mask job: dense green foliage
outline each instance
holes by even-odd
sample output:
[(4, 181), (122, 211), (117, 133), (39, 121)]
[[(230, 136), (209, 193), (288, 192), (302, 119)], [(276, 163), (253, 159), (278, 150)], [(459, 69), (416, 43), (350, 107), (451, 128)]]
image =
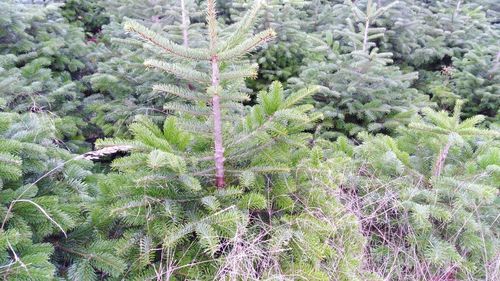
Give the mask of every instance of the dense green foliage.
[(0, 113), (0, 185), (1, 203), (0, 207), (2, 219), (1, 230), (1, 274), (5, 280), (50, 280), (56, 269), (54, 264), (50, 263), (50, 258), (55, 248), (44, 240), (48, 236), (53, 243), (84, 221), (81, 211), (85, 209), (95, 190), (89, 178), (91, 162), (77, 159), (67, 151), (57, 146), (54, 121), (46, 115), (6, 113)]
[(42, 112), (56, 115), (62, 118), (57, 122), (58, 132), (65, 135), (60, 139), (69, 139), (81, 145), (82, 136), (80, 131), (84, 126), (81, 112), (83, 95), (83, 86), (79, 79), (94, 68), (88, 56), (92, 47), (91, 41), (87, 43), (80, 29), (65, 22), (57, 7), (50, 6), (42, 9), (36, 7), (15, 5), (4, 1), (0, 5), (1, 18), (0, 23), (0, 85), (2, 92), (0, 99), (0, 107), (5, 110), (22, 113), (27, 112)]
[(67, 0), (61, 9), (62, 11), (62, 15), (71, 23), (83, 28), (83, 29), (87, 34), (88, 36), (92, 36), (101, 31), (102, 26), (109, 23), (109, 18), (105, 12), (104, 6), (96, 2), (92, 1), (72, 0)]
[(500, 4), (493, 0), (449, 1), (379, 0), (93, 0), (39, 1), (7, 0), (0, 2), (0, 274), (4, 280), (461, 280), (498, 280), (500, 276), (500, 130)]

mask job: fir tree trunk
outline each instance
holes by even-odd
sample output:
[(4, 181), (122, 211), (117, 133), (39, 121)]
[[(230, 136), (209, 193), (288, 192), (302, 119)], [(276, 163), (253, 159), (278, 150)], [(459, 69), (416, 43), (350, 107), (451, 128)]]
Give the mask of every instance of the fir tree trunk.
[(365, 24), (364, 36), (363, 43), (363, 51), (367, 51), (368, 47), (368, 36), (369, 24), (369, 20), (367, 17)]
[(457, 1), (456, 7), (452, 16), (452, 22), (453, 24), (455, 20), (458, 15), (460, 9), (461, 1), (462, 0), (458, 0), (460, 1)]
[(218, 91), (220, 77), (219, 72), (218, 58), (215, 54), (211, 59), (212, 69), (212, 86), (216, 91), (212, 98), (212, 104), (214, 128), (214, 155), (215, 165), (216, 187), (219, 188), (223, 188), (225, 184), (224, 181), (224, 158), (223, 153), (224, 151), (222, 139), (222, 124), (220, 103), (220, 99)]
[(223, 188), (225, 184), (224, 179), (224, 152), (222, 136), (222, 123), (219, 90), (220, 77), (219, 64), (219, 60), (217, 52), (217, 26), (215, 4), (215, 0), (209, 0), (207, 3), (207, 20), (209, 33), (211, 57), (212, 75), (211, 79), (212, 81), (212, 87), (214, 91), (212, 98), (212, 105), (214, 128), (214, 150), (215, 172), (215, 184), (217, 188)]
[(185, 4), (185, 0), (181, 0), (182, 21), (182, 28), (183, 40), (183, 44), (186, 48), (187, 47), (189, 46), (188, 29), (189, 22), (188, 21), (188, 16)]

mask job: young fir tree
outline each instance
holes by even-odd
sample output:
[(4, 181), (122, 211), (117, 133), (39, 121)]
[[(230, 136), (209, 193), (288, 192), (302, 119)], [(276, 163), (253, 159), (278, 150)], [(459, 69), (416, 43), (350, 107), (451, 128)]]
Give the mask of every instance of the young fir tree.
[[(164, 107), (174, 113), (159, 127), (146, 117), (139, 117), (131, 127), (134, 140), (110, 139), (97, 142), (97, 147), (109, 147), (119, 144), (131, 147), (132, 153), (113, 162), (114, 172), (103, 177), (99, 184), (101, 195), (92, 209), (92, 220), (101, 233), (99, 238), (115, 244), (116, 255), (128, 264), (121, 277), (128, 280), (187, 280), (291, 279), (316, 280), (368, 280), (360, 266), (364, 240), (359, 232), (357, 219), (348, 213), (331, 192), (338, 179), (338, 172), (343, 168), (341, 158), (325, 162), (322, 149), (307, 131), (321, 115), (312, 112), (312, 105), (296, 105), (317, 89), (309, 88), (285, 96), (282, 86), (277, 82), (258, 94), (257, 104), (249, 109), (240, 103), (249, 97), (237, 91), (243, 86), (243, 78), (256, 76), (255, 66), (239, 62), (241, 57), (274, 37), (274, 30), (268, 30), (252, 35), (252, 25), (260, 7), (260, 1), (226, 34), (221, 32), (217, 21), (214, 1), (207, 1), (208, 41), (204, 48), (193, 48), (176, 44), (134, 21), (125, 24), (127, 30), (141, 37), (149, 48), (153, 48), (173, 59), (169, 60), (148, 59), (144, 63), (147, 67), (174, 75), (186, 82), (178, 85), (162, 84), (154, 86), (154, 90), (179, 97), (184, 102), (169, 102)], [(186, 61), (196, 62), (191, 65), (181, 64)]]
[(477, 128), (485, 116), (474, 116), (461, 121), (461, 102), (457, 102), (452, 117), (443, 111), (439, 113), (427, 108), (424, 118), (403, 129), (397, 138), (379, 135), (373, 136), (363, 135), (364, 142), (356, 151), (361, 172), (353, 176), (357, 184), (351, 187), (357, 190), (354, 199), (362, 201), (360, 209), (365, 229), (369, 235), (372, 267), (383, 276), (395, 280), (490, 280), (495, 278), (494, 260), (499, 248), (498, 225), (494, 221), (498, 213), (499, 157), (500, 147), (498, 141), (500, 135), (498, 131)]
[(32, 114), (0, 113), (0, 229), (0, 274), (4, 280), (53, 280), (59, 265), (51, 264), (54, 247), (72, 229), (84, 221), (80, 211), (96, 190), (85, 180), (92, 174), (89, 170), (91, 166), (90, 162), (77, 159), (67, 151), (60, 148), (53, 142), (56, 138), (54, 122), (45, 114)]
[[(348, 6), (339, 6), (345, 10), (350, 7), (350, 14), (344, 25), (334, 25), (325, 38), (328, 41), (338, 40), (332, 44), (332, 50), (325, 55), (309, 61), (300, 75), (300, 79), (294, 79), (290, 81), (299, 86), (305, 83), (313, 83), (323, 86), (321, 91), (314, 98), (315, 107), (325, 115), (323, 127), (334, 131), (354, 135), (364, 130), (372, 132), (385, 131), (395, 128), (401, 121), (405, 121), (412, 111), (428, 103), (426, 97), (418, 93), (416, 89), (409, 88), (417, 77), (417, 73), (404, 71), (393, 64), (391, 52), (379, 52), (377, 41), (384, 36), (385, 29), (374, 26), (374, 22), (382, 15), (393, 7), (397, 2), (381, 7), (372, 1), (368, 1), (363, 12), (356, 4), (348, 1)], [(339, 134), (329, 131), (324, 136), (333, 137)]]
[[(23, 5), (9, 0), (0, 2), (0, 91), (3, 102), (0, 106), (4, 110), (18, 112), (42, 112), (54, 114), (62, 118), (58, 125), (61, 139), (74, 139), (79, 146), (82, 138), (81, 128), (85, 126), (79, 113), (82, 107), (81, 101), (83, 97), (81, 83), (75, 80), (91, 69), (86, 56), (94, 44), (84, 42), (85, 36), (81, 30), (67, 23), (60, 14), (56, 5)], [(76, 150), (76, 146), (71, 147)]]

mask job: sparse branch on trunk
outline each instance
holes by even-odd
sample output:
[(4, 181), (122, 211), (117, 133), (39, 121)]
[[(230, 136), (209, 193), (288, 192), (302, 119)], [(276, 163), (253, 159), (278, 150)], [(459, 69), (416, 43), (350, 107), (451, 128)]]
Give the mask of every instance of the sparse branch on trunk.
[(450, 141), (449, 140), (440, 152), (436, 161), (433, 174), (435, 177), (439, 177), (441, 175), (443, 167), (449, 152), (450, 147), (451, 149), (452, 142)]

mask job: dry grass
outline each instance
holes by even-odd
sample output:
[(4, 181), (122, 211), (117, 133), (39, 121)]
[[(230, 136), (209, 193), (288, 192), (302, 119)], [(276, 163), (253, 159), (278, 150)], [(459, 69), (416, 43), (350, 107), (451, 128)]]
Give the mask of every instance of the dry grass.
[[(419, 249), (412, 241), (418, 241), (418, 230), (410, 223), (410, 214), (403, 210), (397, 189), (401, 181), (411, 183), (413, 187), (420, 189), (428, 189), (427, 182), (418, 177), (402, 176), (389, 181), (378, 178), (372, 174), (362, 165), (357, 174), (350, 175), (338, 195), (349, 211), (357, 216), (362, 225), (362, 233), (368, 240), (365, 249), (363, 264), (364, 269), (378, 274), (384, 280), (427, 280), (431, 281), (476, 280), (473, 272), (466, 272), (458, 268), (460, 264), (453, 264), (437, 269), (422, 258), (423, 249)], [(497, 254), (490, 262), (484, 265), (485, 278), (480, 280), (494, 281), (500, 280), (500, 254)], [(470, 216), (469, 221), (474, 219), (479, 220), (479, 209), (481, 205), (476, 206), (470, 206), (475, 216)], [(386, 254), (374, 253), (374, 247), (385, 246)], [(446, 241), (452, 244), (456, 244), (457, 235)], [(465, 279), (457, 279), (457, 270), (460, 270)], [(362, 196), (359, 192), (360, 185), (364, 185)], [(453, 192), (461, 193), (460, 187), (456, 187)], [(364, 183), (358, 182), (359, 176), (363, 177)], [(481, 233), (484, 242), (485, 234)], [(441, 228), (443, 224), (436, 227)]]

